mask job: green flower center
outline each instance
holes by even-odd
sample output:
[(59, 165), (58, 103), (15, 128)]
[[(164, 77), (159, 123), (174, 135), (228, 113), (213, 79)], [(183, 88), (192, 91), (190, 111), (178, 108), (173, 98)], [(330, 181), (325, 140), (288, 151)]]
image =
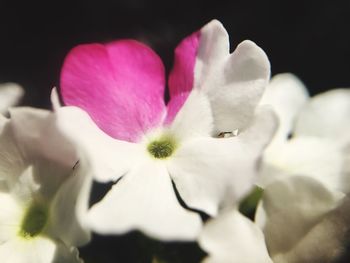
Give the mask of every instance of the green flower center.
[(25, 214), (22, 221), (19, 234), (21, 237), (28, 238), (32, 238), (40, 234), (43, 230), (48, 220), (48, 211), (45, 206), (38, 204), (31, 204)]
[(154, 157), (158, 159), (164, 159), (171, 156), (174, 151), (176, 147), (176, 146), (173, 140), (169, 138), (162, 138), (158, 140), (156, 140), (151, 142), (147, 147), (148, 152)]

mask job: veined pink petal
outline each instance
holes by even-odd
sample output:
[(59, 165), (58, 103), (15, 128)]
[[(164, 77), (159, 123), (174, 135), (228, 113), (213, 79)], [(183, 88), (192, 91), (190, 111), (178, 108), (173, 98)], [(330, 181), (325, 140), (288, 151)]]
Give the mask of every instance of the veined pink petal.
[(174, 66), (169, 76), (169, 84), (170, 98), (171, 98), (167, 107), (168, 109), (168, 113), (166, 119), (166, 123), (171, 123), (174, 118), (186, 100), (189, 94), (193, 87), (194, 79), (194, 70), (197, 52), (199, 44), (200, 37), (200, 33), (199, 31), (192, 34), (186, 38), (179, 44), (175, 50)]
[(107, 134), (118, 139), (135, 142), (149, 129), (159, 124), (164, 115), (165, 109), (163, 97), (165, 82), (164, 67), (159, 57), (148, 47), (136, 41), (130, 40), (121, 40), (104, 45), (98, 44), (90, 44), (77, 46), (67, 55), (61, 74), (61, 90), (63, 99), (66, 105), (78, 106), (88, 112), (97, 125)]

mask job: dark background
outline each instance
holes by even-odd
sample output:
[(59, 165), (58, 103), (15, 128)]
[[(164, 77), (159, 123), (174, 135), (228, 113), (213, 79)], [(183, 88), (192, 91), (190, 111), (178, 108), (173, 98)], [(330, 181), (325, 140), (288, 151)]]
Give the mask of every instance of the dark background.
[(350, 15), (350, 1), (323, 0), (291, 1), (274, 0), (205, 1), (130, 0), (114, 1), (96, 1), (92, 0), (78, 1), (28, 1), (0, 0), (0, 82), (12, 81), (17, 82), (24, 86), (27, 92), (24, 103), (32, 106), (49, 107), (49, 94), (52, 87), (59, 84), (59, 73), (65, 54), (77, 44), (91, 42), (103, 42), (119, 38), (135, 38), (146, 42), (154, 48), (163, 59), (168, 70), (171, 68), (174, 48), (181, 39), (201, 27), (212, 19), (217, 18), (223, 23), (230, 35), (232, 48), (245, 39), (251, 39), (263, 48), (271, 60), (273, 74), (287, 71), (295, 73), (306, 83), (312, 94), (332, 88), (350, 86), (350, 39), (349, 35)]
[[(338, 87), (350, 87), (350, 1), (324, 0), (285, 1), (281, 0), (231, 1), (184, 1), (150, 0), (96, 1), (92, 0), (78, 1), (28, 1), (0, 0), (0, 82), (14, 81), (26, 88), (26, 95), (23, 102), (26, 105), (50, 108), (49, 95), (52, 87), (59, 84), (59, 72), (66, 53), (77, 44), (92, 42), (104, 42), (120, 38), (134, 38), (145, 42), (152, 46), (163, 59), (168, 71), (171, 69), (174, 48), (181, 39), (195, 31), (214, 18), (219, 19), (224, 24), (231, 38), (232, 51), (238, 43), (245, 39), (251, 39), (264, 49), (271, 61), (273, 74), (284, 72), (293, 72), (303, 80), (312, 94)], [(126, 237), (119, 239), (95, 237), (94, 243), (81, 250), (82, 254), (93, 260), (87, 262), (111, 262), (118, 255), (123, 258), (122, 262), (145, 262), (145, 256), (149, 254), (147, 247), (151, 246), (160, 253), (166, 248), (170, 257), (175, 258), (176, 254), (186, 254), (194, 245), (180, 245), (180, 253), (169, 245), (161, 245), (156, 242), (149, 242), (135, 232)]]

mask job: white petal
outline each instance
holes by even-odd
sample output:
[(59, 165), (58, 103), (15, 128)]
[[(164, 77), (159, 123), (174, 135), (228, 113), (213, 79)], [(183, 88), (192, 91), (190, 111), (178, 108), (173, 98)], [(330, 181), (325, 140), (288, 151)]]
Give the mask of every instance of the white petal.
[(220, 205), (227, 201), (230, 205), (234, 204), (250, 190), (256, 180), (257, 170), (257, 165), (262, 151), (271, 138), (276, 127), (276, 122), (275, 117), (271, 111), (263, 110), (258, 114), (252, 126), (236, 137), (226, 138), (198, 138), (187, 142), (180, 146), (169, 160), (168, 167), (171, 176), (179, 192), (181, 197), (188, 206), (205, 212), (211, 215), (215, 215)]
[(16, 236), (20, 226), (23, 212), (21, 205), (17, 201), (11, 194), (7, 193), (0, 193), (0, 208), (1, 206), (0, 213), (0, 244)]
[[(298, 176), (294, 176), (286, 179), (277, 181), (266, 188), (261, 203), (258, 208), (256, 216), (256, 221), (263, 229), (270, 254), (275, 262), (291, 262), (295, 263), (312, 262), (330, 262), (311, 258), (320, 254), (331, 253), (336, 251), (321, 251), (329, 245), (327, 235), (330, 234), (332, 229), (319, 227), (318, 225), (323, 223), (324, 218), (332, 211), (338, 207), (344, 195), (331, 192), (321, 184), (312, 178)], [(329, 238), (335, 238), (338, 233), (344, 229), (344, 222), (340, 225), (337, 233), (333, 233)], [(349, 208), (346, 212), (349, 220)], [(337, 228), (338, 226), (334, 225), (333, 228)], [(316, 232), (311, 234), (311, 230)], [(337, 224), (335, 220), (334, 224)]]
[(23, 88), (19, 85), (15, 83), (6, 83), (0, 85), (0, 113), (5, 113), (9, 107), (13, 106), (19, 103), (20, 99), (24, 96), (24, 92)]
[(350, 186), (346, 182), (348, 175), (348, 173), (343, 172), (344, 156), (341, 148), (331, 140), (323, 139), (312, 137), (295, 137), (280, 147), (266, 153), (264, 157), (264, 163), (261, 177), (259, 183), (260, 185), (265, 186), (277, 179), (297, 175), (304, 175), (315, 179), (323, 183), (326, 187), (335, 191), (342, 191), (347, 192)]
[(28, 204), (33, 199), (34, 193), (38, 191), (40, 189), (41, 185), (39, 185), (36, 181), (34, 177), (33, 171), (33, 167), (32, 166), (28, 166), (19, 176), (15, 175), (12, 175), (12, 180), (7, 179), (7, 186), (8, 190), (13, 196), (17, 201), (24, 205)]
[(207, 93), (211, 104), (216, 132), (229, 132), (238, 129), (243, 130), (251, 120), (254, 114), (254, 110), (262, 95), (265, 86), (267, 85), (270, 73), (270, 65), (266, 55), (257, 45), (250, 41), (245, 41), (240, 44), (232, 54), (229, 54), (229, 46), (227, 33), (218, 21), (213, 21), (206, 26), (201, 30), (199, 47), (195, 64), (194, 87)]
[(251, 221), (242, 215), (238, 211), (234, 210), (220, 215), (206, 224), (199, 238), (199, 244), (210, 256), (203, 262), (210, 263), (233, 263), (237, 262), (242, 263), (272, 263), (267, 251), (263, 234), (259, 228)]
[(288, 136), (292, 131), (297, 114), (305, 104), (309, 98), (308, 92), (306, 88), (303, 84), (297, 77), (292, 74), (288, 73), (280, 74), (274, 76), (267, 87), (260, 103), (262, 105), (266, 104), (271, 105), (273, 109), (276, 113), (279, 119), (279, 127), (277, 132), (272, 143), (274, 144), (286, 141)]
[(13, 180), (13, 177), (19, 176), (24, 170), (26, 165), (23, 159), (21, 151), (18, 147), (15, 140), (14, 135), (11, 128), (9, 124), (10, 121), (7, 119), (2, 119), (1, 123), (0, 134), (0, 177), (3, 181), (4, 179), (9, 180)]
[(66, 135), (75, 146), (79, 152), (79, 156), (83, 156), (84, 160), (87, 161), (96, 180), (103, 182), (111, 181), (115, 181), (130, 170), (131, 167), (141, 158), (140, 155), (144, 156), (145, 149), (141, 148), (141, 146), (137, 144), (118, 140), (110, 137), (99, 129), (86, 112), (76, 107), (62, 107), (56, 111), (58, 126), (59, 130)]
[(77, 159), (76, 153), (74, 148), (62, 134), (57, 130), (56, 125), (57, 127), (55, 116), (51, 111), (44, 110), (26, 107), (22, 107), (18, 108), (14, 108), (10, 110), (11, 117), (9, 126), (10, 125), (17, 144), (26, 160), (33, 161), (33, 160), (46, 158), (64, 166), (73, 167)]
[(212, 63), (221, 61), (226, 58), (230, 48), (229, 43), (229, 38), (228, 34), (223, 26), (220, 21), (216, 20), (212, 20), (207, 24), (200, 30), (200, 43), (198, 52), (197, 53), (196, 70), (196, 74), (206, 75), (208, 68), (205, 67)]
[(44, 237), (38, 237), (33, 239), (29, 240), (19, 238), (15, 238), (5, 243), (0, 245), (0, 257), (2, 263), (81, 263), (82, 261), (77, 257), (77, 253), (74, 249), (65, 247), (64, 245), (60, 243)]
[(88, 167), (77, 165), (71, 174), (59, 189), (52, 202), (50, 209), (50, 224), (49, 226), (51, 235), (62, 240), (65, 244), (79, 246), (86, 244), (90, 239), (90, 232), (85, 223), (87, 214), (88, 204), (92, 180), (90, 173), (86, 170)]
[(298, 136), (304, 135), (305, 136), (311, 136), (326, 137), (338, 140), (343, 140), (350, 141), (350, 124), (349, 120), (350, 112), (350, 89), (338, 89), (322, 93), (312, 98), (310, 102), (304, 107), (298, 118), (296, 123), (295, 134)]
[(169, 175), (162, 163), (148, 161), (134, 168), (131, 172), (127, 174), (115, 185), (111, 189), (102, 200), (91, 208), (88, 219), (93, 230), (102, 234), (120, 234), (137, 229), (142, 231), (146, 234), (158, 239), (165, 240), (192, 240), (196, 238), (201, 226), (201, 221), (199, 217), (196, 213), (188, 211), (181, 206), (176, 197)]
[(213, 129), (213, 120), (210, 105), (208, 98), (204, 93), (197, 90), (192, 90), (184, 105), (182, 107), (176, 116), (172, 124), (171, 125), (170, 130), (177, 140), (182, 141), (196, 137), (207, 136), (211, 136)]
[[(49, 111), (31, 108), (14, 108), (10, 110), (11, 118), (8, 124), (14, 143), (16, 149), (17, 147), (24, 164), (33, 166), (33, 175), (38, 184), (41, 185), (40, 191), (43, 196), (49, 200), (53, 197), (59, 186), (67, 177), (78, 158), (76, 150), (68, 140), (57, 128), (57, 124), (55, 115)], [(17, 155), (13, 152), (12, 158)]]
[(50, 98), (51, 100), (52, 106), (54, 111), (56, 111), (61, 107), (62, 107), (59, 97), (59, 95), (56, 87), (54, 87), (51, 92)]

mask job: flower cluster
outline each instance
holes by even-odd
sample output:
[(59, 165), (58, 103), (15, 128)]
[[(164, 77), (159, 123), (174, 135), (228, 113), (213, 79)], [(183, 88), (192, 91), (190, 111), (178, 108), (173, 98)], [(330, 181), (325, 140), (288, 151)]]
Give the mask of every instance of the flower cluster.
[[(219, 263), (234, 262), (258, 263), (267, 262), (330, 262), (341, 256), (345, 249), (350, 222), (350, 126), (347, 120), (350, 115), (350, 89), (331, 90), (310, 99), (307, 90), (297, 78), (290, 74), (278, 74), (270, 80), (270, 63), (264, 51), (251, 41), (244, 41), (230, 54), (228, 34), (219, 21), (214, 20), (180, 42), (175, 51), (174, 65), (166, 83), (165, 69), (158, 55), (144, 44), (133, 40), (120, 40), (105, 44), (88, 44), (76, 46), (67, 56), (62, 67), (59, 88), (52, 91), (53, 111), (22, 107), (8, 108), (17, 103), (23, 92), (16, 85), (0, 87), (0, 111), (4, 114), (0, 116), (0, 262), (21, 263), (81, 262), (77, 248), (90, 242), (92, 232), (102, 235), (120, 235), (137, 230), (150, 237), (162, 241), (195, 241), (207, 255), (202, 261)], [(114, 184), (101, 199), (89, 205), (93, 181)], [(164, 101), (165, 86), (169, 88), (170, 100)], [(319, 243), (320, 238), (328, 241)]]

